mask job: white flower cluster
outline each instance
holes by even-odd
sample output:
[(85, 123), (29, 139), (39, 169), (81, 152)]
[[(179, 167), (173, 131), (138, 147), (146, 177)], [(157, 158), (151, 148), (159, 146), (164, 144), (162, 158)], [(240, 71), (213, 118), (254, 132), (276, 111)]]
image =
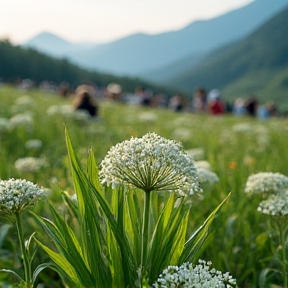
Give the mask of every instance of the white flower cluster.
[(14, 165), (15, 165), (16, 170), (23, 172), (34, 173), (38, 171), (43, 167), (47, 164), (46, 163), (45, 159), (33, 157), (27, 157), (23, 158), (20, 158), (16, 160)]
[(47, 110), (47, 114), (50, 116), (56, 115), (69, 116), (69, 117), (73, 114), (74, 110), (74, 109), (72, 105), (51, 105)]
[(194, 162), (197, 169), (202, 168), (209, 169), (207, 170), (212, 170), (211, 164), (207, 161), (206, 160), (202, 160), (200, 161), (196, 161)]
[(25, 148), (32, 150), (41, 148), (42, 146), (42, 141), (37, 139), (30, 139), (32, 140), (28, 140), (25, 144)]
[(22, 126), (27, 127), (27, 126), (29, 127), (33, 125), (33, 118), (28, 114), (15, 114), (10, 120), (11, 123), (13, 127), (17, 127)]
[(195, 148), (187, 150), (186, 151), (189, 157), (196, 161), (201, 160), (204, 158), (205, 152), (203, 148), (199, 147), (200, 148)]
[(9, 119), (4, 118), (0, 118), (0, 134), (1, 132), (5, 132), (9, 130), (10, 130), (11, 126), (11, 123)]
[(0, 180), (0, 210), (4, 210), (12, 212), (12, 213), (19, 212), (29, 206), (35, 204), (42, 198), (44, 191), (40, 187), (33, 183), (24, 179), (11, 179), (7, 180)]
[(262, 213), (265, 214), (273, 216), (279, 216), (288, 215), (288, 195), (287, 193), (283, 194), (272, 195), (267, 199), (262, 201), (259, 205), (257, 210)]
[(199, 177), (199, 183), (202, 184), (206, 183), (211, 184), (218, 182), (219, 182), (219, 179), (217, 175), (213, 172), (208, 169), (204, 168), (197, 168), (197, 172)]
[(182, 196), (189, 194), (190, 195), (202, 191), (199, 185), (197, 171), (195, 167), (194, 162), (185, 152), (180, 144), (172, 140), (165, 139), (154, 133), (149, 133), (140, 138), (132, 138), (116, 145), (110, 149), (107, 155), (101, 163), (100, 177), (102, 184), (112, 185), (113, 187), (121, 183), (131, 185), (140, 188), (147, 192), (156, 191), (176, 191)]
[(234, 284), (236, 282), (228, 272), (223, 274), (222, 272), (210, 267), (212, 264), (211, 262), (207, 262), (203, 260), (199, 260), (199, 264), (194, 267), (192, 263), (184, 263), (180, 266), (170, 266), (162, 272), (157, 280), (153, 285), (153, 287), (158, 288), (220, 288), (231, 287), (228, 283)]
[(158, 118), (157, 114), (150, 112), (142, 112), (138, 115), (138, 119), (142, 122), (149, 124), (156, 122), (158, 119)]
[(288, 177), (284, 175), (279, 173), (266, 172), (262, 172), (260, 173), (254, 174), (248, 177), (248, 179), (246, 183), (245, 192), (248, 193), (256, 194), (263, 193), (280, 193), (285, 190), (288, 189)]

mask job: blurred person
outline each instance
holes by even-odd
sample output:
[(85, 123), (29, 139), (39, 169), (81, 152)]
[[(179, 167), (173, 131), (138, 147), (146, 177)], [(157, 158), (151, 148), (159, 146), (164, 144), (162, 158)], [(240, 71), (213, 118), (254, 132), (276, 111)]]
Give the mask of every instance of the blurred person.
[(179, 94), (174, 95), (170, 100), (169, 103), (169, 108), (176, 112), (180, 112), (184, 110), (184, 101), (183, 97)]
[(79, 85), (75, 91), (76, 96), (73, 102), (74, 109), (77, 110), (85, 110), (93, 117), (97, 117), (98, 115), (99, 109), (98, 104), (96, 100), (96, 91), (93, 86), (87, 85)]
[(250, 116), (255, 117), (257, 113), (258, 103), (257, 98), (256, 100), (255, 96), (250, 96), (247, 100), (245, 105), (247, 114)]
[(221, 98), (222, 98), (222, 93), (217, 89), (212, 89), (208, 94), (208, 100), (207, 100), (209, 112), (212, 115), (219, 115), (224, 113), (225, 111), (225, 105)]
[(192, 103), (192, 109), (193, 111), (202, 113), (206, 111), (207, 99), (207, 94), (204, 88), (199, 88), (195, 91)]
[(108, 84), (107, 87), (106, 92), (106, 96), (110, 99), (116, 101), (120, 101), (121, 99), (122, 88), (121, 85), (111, 82), (113, 83)]
[(234, 101), (233, 110), (233, 114), (239, 116), (245, 115), (246, 113), (245, 104), (245, 100), (243, 98), (239, 97), (237, 97)]

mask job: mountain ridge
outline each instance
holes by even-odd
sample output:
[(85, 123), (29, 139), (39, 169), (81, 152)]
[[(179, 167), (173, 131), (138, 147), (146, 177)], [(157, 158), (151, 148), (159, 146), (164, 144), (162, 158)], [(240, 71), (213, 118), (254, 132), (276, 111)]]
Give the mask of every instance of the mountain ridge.
[(112, 73), (118, 75), (125, 75), (142, 76), (144, 72), (155, 70), (195, 53), (209, 52), (223, 45), (234, 41), (247, 35), (288, 4), (287, 0), (279, 0), (275, 1), (267, 0), (257, 0), (245, 6), (209, 20), (198, 20), (193, 22), (181, 29), (153, 35), (138, 33), (127, 36), (108, 43), (100, 44), (84, 50), (73, 50), (66, 53), (65, 57), (74, 63), (88, 69)]

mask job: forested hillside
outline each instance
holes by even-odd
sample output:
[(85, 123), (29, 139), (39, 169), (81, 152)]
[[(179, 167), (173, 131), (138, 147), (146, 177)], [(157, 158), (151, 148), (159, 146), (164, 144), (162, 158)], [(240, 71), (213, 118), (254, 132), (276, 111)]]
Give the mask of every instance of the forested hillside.
[(136, 78), (118, 77), (112, 75), (89, 71), (78, 67), (65, 59), (56, 59), (48, 56), (29, 48), (24, 48), (17, 46), (13, 46), (8, 40), (2, 40), (0, 43), (0, 79), (5, 82), (14, 82), (18, 79), (25, 79), (27, 78), (39, 83), (45, 80), (48, 80), (58, 84), (64, 81), (70, 83), (70, 85), (74, 87), (82, 83), (94, 83), (100, 87), (104, 87), (111, 82), (117, 82), (122, 86), (123, 90), (133, 92), (136, 87), (143, 87), (151, 89), (155, 93), (162, 92), (171, 95), (175, 92), (171, 89), (166, 89), (163, 87), (153, 85)]

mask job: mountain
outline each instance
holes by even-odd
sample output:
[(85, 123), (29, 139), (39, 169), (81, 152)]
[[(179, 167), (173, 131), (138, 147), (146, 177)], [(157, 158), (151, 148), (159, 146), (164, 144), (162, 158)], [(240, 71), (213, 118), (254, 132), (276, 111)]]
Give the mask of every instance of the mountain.
[(91, 69), (95, 69), (120, 75), (149, 75), (150, 71), (155, 70), (194, 54), (196, 55), (210, 52), (219, 47), (225, 44), (230, 43), (246, 36), (269, 19), (288, 6), (287, 0), (255, 0), (251, 4), (218, 17), (205, 21), (198, 21), (194, 22), (180, 30), (154, 35), (149, 35), (141, 33), (131, 35), (108, 43), (102, 44), (83, 50), (74, 50), (66, 53), (65, 57), (83, 67)]
[(235, 98), (235, 96), (246, 96), (250, 94), (255, 94), (260, 96), (262, 101), (267, 100), (273, 100), (280, 104), (287, 95), (288, 85), (288, 39), (287, 35), (288, 19), (288, 7), (251, 34), (240, 41), (223, 47), (212, 53), (199, 65), (195, 68), (187, 71), (183, 74), (170, 81), (169, 84), (180, 89), (192, 92), (199, 86), (203, 86), (209, 89), (216, 88), (223, 89), (227, 98)]
[(144, 87), (156, 93), (164, 93), (168, 96), (171, 96), (176, 93), (174, 89), (167, 89), (164, 87), (153, 85), (136, 78), (120, 77), (96, 72), (92, 72), (78, 67), (74, 64), (69, 63), (69, 61), (65, 59), (57, 59), (34, 50), (34, 49), (18, 46), (14, 46), (8, 41), (0, 41), (0, 76), (1, 82), (10, 83), (14, 83), (20, 79), (32, 79), (37, 85), (43, 81), (50, 81), (57, 85), (63, 82), (68, 82), (70, 86), (75, 88), (77, 86), (84, 83), (92, 83), (96, 85), (100, 88), (105, 88), (110, 82), (115, 82), (121, 85), (123, 91), (134, 92), (136, 87)]
[(23, 47), (28, 47), (33, 48), (39, 51), (47, 54), (52, 56), (61, 57), (65, 57), (70, 53), (72, 53), (76, 51), (83, 51), (97, 45), (94, 43), (73, 43), (63, 39), (51, 33), (47, 32), (44, 32), (34, 37), (28, 41), (22, 44)]

